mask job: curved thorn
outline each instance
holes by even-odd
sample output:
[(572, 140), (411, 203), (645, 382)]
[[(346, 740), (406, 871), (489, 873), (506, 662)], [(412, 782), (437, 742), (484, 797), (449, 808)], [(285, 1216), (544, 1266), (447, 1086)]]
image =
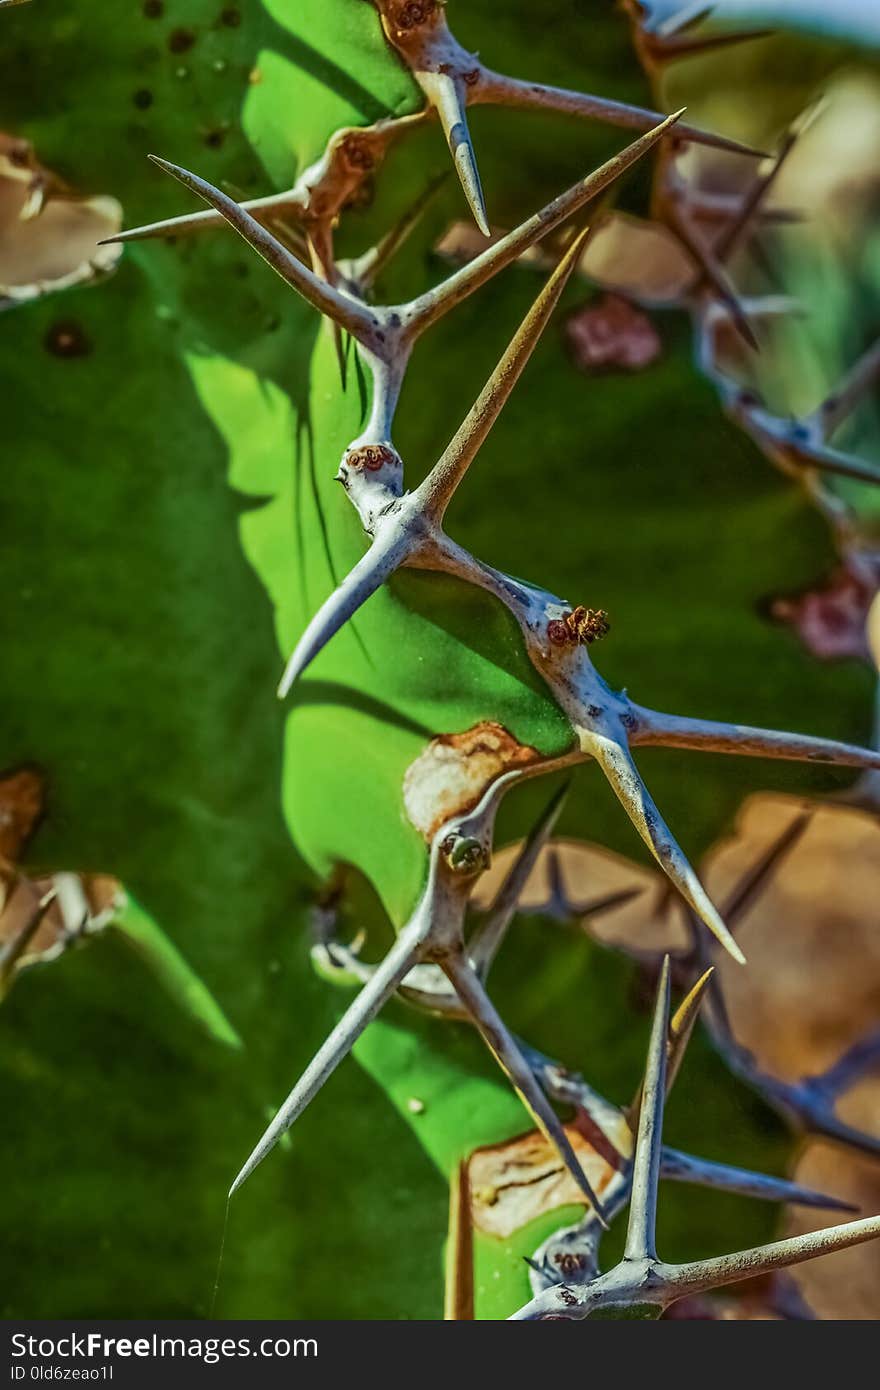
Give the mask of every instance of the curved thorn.
[(745, 964), (745, 957), (728, 930), (684, 854), (672, 836), (644, 783), (627, 748), (605, 736), (593, 734), (583, 738), (584, 747), (599, 763), (634, 826), (661, 867), (697, 915), (738, 963)]
[(842, 1199), (810, 1189), (784, 1179), (697, 1157), (664, 1146), (661, 1162), (661, 1178), (718, 1189), (761, 1200), (790, 1203), (809, 1207), (853, 1211), (858, 1207)]
[(794, 1265), (824, 1254), (847, 1248), (880, 1236), (880, 1215), (781, 1240), (761, 1247), (711, 1259), (675, 1265), (661, 1265), (660, 1270), (674, 1290), (676, 1299), (686, 1293), (704, 1291)]
[(475, 154), (467, 122), (466, 108), (458, 82), (446, 73), (426, 71), (419, 73), (419, 82), (431, 106), (436, 110), (464, 193), (479, 230), (488, 238), (491, 234)]
[(639, 724), (630, 736), (634, 745), (685, 748), (695, 750), (848, 766), (880, 768), (880, 752), (828, 739), (717, 721), (695, 719), (658, 712), (634, 704), (630, 707)]
[(329, 641), (402, 563), (411, 548), (411, 541), (404, 530), (400, 529), (374, 541), (366, 553), (324, 603), (308, 624), (289, 660), (278, 688), (278, 698), (284, 698), (302, 673)]
[(547, 1099), (526, 1059), (492, 1003), (476, 973), (462, 955), (456, 953), (445, 957), (439, 962), (453, 985), (472, 1022), (505, 1072), (543, 1135), (556, 1150), (564, 1164), (595, 1211), (600, 1223), (607, 1228), (603, 1209), (586, 1176), (558, 1117)]
[(641, 158), (652, 149), (680, 118), (681, 111), (670, 116), (557, 197), (536, 213), (451, 275), (438, 286), (422, 295), (407, 306), (407, 318), (417, 332), (421, 332), (515, 260), (526, 250), (607, 189)]
[(636, 1261), (656, 1259), (656, 1214), (662, 1146), (662, 1127), (666, 1084), (670, 998), (670, 962), (668, 954), (664, 959), (659, 982), (646, 1065), (632, 1173), (630, 1205), (624, 1259)]
[(349, 1052), (368, 1025), (392, 996), (405, 975), (418, 961), (421, 953), (422, 925), (419, 919), (414, 920), (402, 931), (384, 959), (357, 995), (347, 1011), (328, 1037), (280, 1108), (230, 1187), (229, 1196), (234, 1194), (301, 1114)]
[(468, 957), (480, 978), (484, 980), (498, 952), (517, 909), (520, 896), (548, 839), (552, 834), (570, 789), (570, 783), (565, 783), (553, 796), (537, 822), (532, 828), (515, 861), (496, 895), (483, 920), (473, 934), (467, 948)]
[(585, 229), (574, 239), (531, 307), (473, 406), (438, 462), (414, 494), (424, 514), (439, 524), (455, 491), (498, 417), (531, 355), (549, 319), (582, 252), (590, 229)]
[[(646, 130), (663, 120), (663, 114), (652, 110), (594, 95), (509, 77), (484, 68), (474, 92), (473, 101), (531, 109), (546, 109), (565, 114), (603, 120), (620, 128)], [(686, 125), (680, 125), (676, 137), (706, 146), (750, 156), (765, 157), (764, 153), (740, 142)]]
[(322, 280), (294, 256), (265, 228), (240, 205), (209, 183), (177, 165), (150, 154), (151, 161), (176, 178), (215, 209), (286, 283), (293, 288), (318, 310), (349, 331), (361, 341), (370, 340), (375, 326), (374, 316), (365, 306)]

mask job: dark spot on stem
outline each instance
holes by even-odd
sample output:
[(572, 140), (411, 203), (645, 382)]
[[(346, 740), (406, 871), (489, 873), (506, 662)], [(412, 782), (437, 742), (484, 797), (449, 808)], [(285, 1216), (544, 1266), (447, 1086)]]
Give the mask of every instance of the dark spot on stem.
[(63, 358), (85, 357), (91, 353), (92, 345), (81, 325), (73, 320), (59, 320), (49, 328), (44, 341), (45, 349), (53, 355)]
[(180, 54), (185, 52), (192, 48), (196, 41), (196, 35), (193, 30), (180, 27), (174, 30), (169, 37), (168, 42), (168, 47), (171, 52), (176, 54)]

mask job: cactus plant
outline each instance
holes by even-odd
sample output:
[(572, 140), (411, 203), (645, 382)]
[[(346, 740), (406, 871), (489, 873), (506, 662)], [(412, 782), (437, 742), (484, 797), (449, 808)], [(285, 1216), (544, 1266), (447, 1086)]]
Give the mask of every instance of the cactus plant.
[[(764, 285), (741, 290), (730, 272), (794, 141), (786, 136), (769, 169), (754, 163), (795, 112), (770, 113), (757, 141), (645, 105), (635, 64), (614, 99), (601, 94), (629, 37), (621, 14), (591, 23), (589, 61), (563, 55), (530, 5), (470, 6), (479, 60), (452, 35), (459, 15), (427, 0), (270, 1), (258, 12), (146, 0), (120, 34), (92, 22), (93, 4), (3, 17), (10, 65), (0, 124), (81, 194), (118, 199), (127, 230), (106, 229), (125, 252), (97, 281), (19, 295), (1, 352), (13, 388), (8, 709), (0, 765), (45, 770), (47, 816), (8, 878), (32, 906), (10, 926), (3, 960), (6, 1104), (30, 1173), (61, 1153), (27, 1115), (32, 1085), (51, 1092), (79, 1201), (58, 1189), (45, 1219), (81, 1234), (104, 1227), (95, 1192), (105, 1176), (124, 1235), (113, 1251), (114, 1281), (43, 1275), (42, 1225), (16, 1231), (32, 1273), (9, 1307), (30, 1312), (206, 1311), (227, 1186), (230, 1227), (217, 1307), (234, 1314), (437, 1315), (446, 1203), (438, 1169), (452, 1191), (447, 1306), (455, 1316), (655, 1315), (678, 1298), (873, 1237), (880, 1217), (768, 1244), (774, 1202), (846, 1206), (785, 1177), (786, 1131), (740, 1082), (778, 1100), (725, 1036), (723, 995), (711, 977), (712, 939), (742, 963), (742, 951), (659, 810), (669, 800), (694, 856), (714, 840), (756, 772), (692, 771), (691, 750), (806, 763), (772, 785), (816, 792), (839, 785), (816, 765), (878, 769), (880, 754), (867, 746), (869, 673), (818, 669), (749, 611), (746, 597), (807, 580), (828, 543), (823, 517), (865, 551), (876, 467), (828, 440), (875, 374), (873, 350), (798, 430), (748, 395), (715, 351), (751, 351), (777, 309)], [(557, 824), (631, 849), (594, 762), (687, 911), (693, 934), (683, 1005), (670, 1020), (668, 964), (653, 961), (660, 983), (643, 1084), (637, 1086), (645, 1024), (628, 1009), (633, 964), (573, 932), (510, 932), (522, 890)], [(576, 270), (590, 271), (615, 198), (644, 216), (649, 164), (655, 162), (653, 211), (691, 267), (671, 302), (690, 312), (654, 377), (581, 382), (543, 335)], [(114, 875), (114, 922), (151, 960), (165, 998), (96, 929), (83, 951), (26, 955), (56, 908), (46, 869)], [(533, 1165), (554, 1168), (560, 1191), (501, 1237), (473, 1228), (473, 1156), (499, 1155), (534, 1124)], [(747, 169), (747, 187), (711, 245), (689, 221), (699, 182), (676, 182), (694, 150)], [(514, 226), (430, 286), (431, 247), (462, 201), (485, 238), (496, 216)], [(716, 1159), (664, 1146), (661, 1111), (705, 997), (709, 1030), (695, 1042), (680, 1141)], [(670, 1209), (678, 1264), (658, 1261), (654, 1229), (660, 1176), (707, 1188)], [(155, 1233), (153, 1171), (175, 1154), (174, 1245), (186, 1253), (166, 1280), (169, 1242)], [(572, 70), (571, 87), (495, 72), (518, 48)], [(487, 911), (471, 901), (497, 844), (527, 835)], [(599, 1237), (625, 1205), (630, 1221), (621, 1264), (599, 1276)], [(650, 746), (686, 751), (662, 755), (655, 802), (630, 750)], [(661, 714), (614, 687), (624, 681), (707, 717)], [(82, 1095), (95, 1093), (105, 1116), (99, 1145), (78, 1126)], [(750, 454), (721, 421), (710, 383), (759, 447)], [(521, 260), (527, 252), (552, 266), (533, 303)], [(290, 1138), (286, 1134), (351, 1050), (372, 1083), (343, 1066)], [(375, 1273), (342, 1293), (332, 1275), (340, 1259)], [(759, 449), (807, 484), (799, 491), (764, 470)], [(774, 718), (822, 727), (817, 736), (759, 728)], [(630, 1086), (636, 1097), (624, 1110), (601, 1095)], [(547, 157), (551, 112), (569, 119)], [(68, 145), (69, 110), (83, 113), (75, 151)], [(490, 136), (520, 128), (522, 154)], [(290, 1287), (291, 1261), (319, 1275)], [(288, 1095), (292, 1057), (308, 1064)], [(841, 475), (864, 490), (839, 499)], [(254, 1170), (282, 1139), (285, 1156)], [(310, 969), (307, 919), (318, 923)]]

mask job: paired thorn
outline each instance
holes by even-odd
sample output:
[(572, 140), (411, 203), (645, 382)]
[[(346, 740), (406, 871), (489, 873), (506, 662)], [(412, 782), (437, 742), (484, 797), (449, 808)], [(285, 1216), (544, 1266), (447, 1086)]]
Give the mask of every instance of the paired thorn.
[[(399, 52), (425, 96), (428, 108), (434, 111), (441, 123), (462, 187), (479, 229), (488, 237), (489, 227), (473, 145), (468, 128), (466, 106), (480, 104), (547, 110), (599, 120), (624, 128), (646, 130), (663, 119), (658, 113), (639, 107), (574, 91), (508, 77), (484, 66), (475, 55), (467, 53), (449, 31), (443, 7), (432, 4), (426, 9), (394, 10), (388, 0), (374, 0), (387, 38)], [(757, 152), (740, 143), (687, 126), (680, 129), (680, 137), (713, 147), (752, 155)]]
[(670, 994), (670, 960), (666, 955), (661, 970), (643, 1085), (631, 1183), (630, 1209), (624, 1256), (624, 1260), (639, 1261), (656, 1259), (656, 1214), (662, 1151), (662, 1127), (667, 1079)]
[(586, 232), (575, 239), (538, 296), (468, 416), (427, 478), (414, 492), (392, 502), (373, 522), (373, 541), (368, 551), (312, 618), (288, 663), (277, 693), (283, 698), (313, 659), (372, 594), (401, 566), (434, 568), (447, 543), (442, 531), (443, 517), (451, 497), (490, 430), (526, 364), (561, 295), (582, 248)]
[[(665, 1086), (667, 1096), (675, 1081), (691, 1038), (700, 1008), (714, 972), (714, 967), (709, 967), (693, 986), (674, 1014), (669, 1024), (667, 1039), (667, 1054)], [(643, 1079), (627, 1113), (630, 1127), (636, 1128), (639, 1121), (645, 1083)]]
[[(693, 1158), (662, 1146), (662, 1126), (669, 1060), (670, 967), (667, 955), (662, 966), (652, 1024), (631, 1180), (630, 1209), (623, 1260), (612, 1270), (576, 1284), (556, 1283), (544, 1288), (514, 1316), (514, 1321), (553, 1318), (585, 1319), (609, 1308), (654, 1306), (662, 1310), (688, 1294), (712, 1289), (782, 1268), (880, 1236), (880, 1216), (855, 1221), (725, 1256), (678, 1264), (664, 1262), (656, 1251), (656, 1214), (660, 1176), (709, 1185), (765, 1199), (792, 1201), (811, 1206), (846, 1206), (838, 1200), (788, 1182)], [(591, 1265), (595, 1269), (595, 1241), (590, 1241)], [(580, 1226), (566, 1235), (577, 1237)], [(589, 1239), (589, 1231), (583, 1226), (584, 1240)]]
[(181, 167), (151, 154), (150, 159), (160, 168), (174, 177), (215, 209), (282, 279), (317, 309), (362, 342), (370, 343), (375, 329), (375, 318), (363, 303), (328, 284), (300, 261), (266, 228), (243, 207), (211, 184)]

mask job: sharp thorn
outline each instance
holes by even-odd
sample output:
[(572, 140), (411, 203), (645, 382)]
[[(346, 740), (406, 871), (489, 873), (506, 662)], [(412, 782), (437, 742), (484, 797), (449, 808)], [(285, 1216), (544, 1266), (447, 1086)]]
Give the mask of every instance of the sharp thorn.
[(791, 1266), (824, 1254), (847, 1248), (880, 1236), (880, 1215), (773, 1242), (765, 1246), (711, 1259), (672, 1266), (664, 1265), (662, 1269), (677, 1297), (687, 1293), (708, 1290)]
[(284, 281), (321, 312), (362, 340), (370, 337), (374, 326), (372, 314), (363, 304), (329, 285), (288, 251), (276, 237), (264, 227), (240, 205), (209, 183), (186, 170), (154, 155), (149, 155), (153, 163), (177, 179), (214, 208)]
[(278, 698), (285, 698), (299, 677), (331, 639), (400, 565), (412, 545), (405, 531), (401, 530), (382, 540), (375, 540), (367, 552), (320, 608), (306, 628), (288, 662), (278, 688)]
[(766, 1201), (781, 1202), (815, 1208), (857, 1211), (858, 1207), (844, 1200), (777, 1177), (771, 1176), (693, 1156), (664, 1146), (661, 1163), (661, 1175), (663, 1179), (704, 1186)]
[(552, 834), (570, 789), (570, 783), (565, 783), (553, 796), (533, 827), (487, 912), (485, 917), (470, 939), (467, 949), (471, 964), (484, 981), (516, 912), (520, 897), (543, 849)]
[(231, 1198), (301, 1114), (349, 1052), (368, 1025), (392, 996), (400, 983), (419, 958), (420, 937), (413, 922), (398, 935), (395, 943), (326, 1040), (280, 1108), (228, 1190)]
[[(479, 91), (478, 101), (527, 109), (544, 109), (586, 118), (603, 120), (614, 126), (628, 129), (645, 130), (663, 119), (661, 114), (648, 109), (594, 95), (513, 78), (483, 69)], [(738, 141), (682, 123), (675, 133), (675, 138), (730, 152), (763, 158), (765, 153)]]
[(225, 225), (225, 220), (221, 214), (211, 209), (191, 214), (187, 214), (128, 229), (121, 230), (114, 235), (99, 241), (97, 245), (103, 245), (136, 242), (142, 240), (182, 236), (212, 227), (220, 227)]
[(544, 1137), (555, 1148), (567, 1169), (593, 1208), (600, 1223), (607, 1229), (604, 1211), (586, 1176), (561, 1123), (536, 1079), (531, 1067), (492, 1003), (476, 973), (462, 955), (449, 955), (439, 962), (448, 976), (471, 1020), (513, 1085)]
[[(671, 1019), (667, 1043), (667, 1058), (666, 1087), (667, 1095), (672, 1088), (685, 1055), (702, 1002), (714, 972), (714, 967), (709, 967), (695, 983)], [(628, 1112), (630, 1127), (635, 1129), (638, 1123), (644, 1083), (641, 1083)]]
[(672, 1017), (669, 1036), (669, 1053), (667, 1075), (667, 1089), (671, 1089), (680, 1068), (694, 1029), (702, 1002), (714, 973), (714, 967), (710, 966), (695, 983)]
[(662, 1147), (662, 1128), (666, 1083), (670, 998), (670, 960), (666, 955), (661, 971), (649, 1045), (632, 1170), (630, 1208), (624, 1259), (636, 1261), (656, 1259), (656, 1214)]
[(415, 492), (423, 512), (439, 525), (455, 491), (498, 417), (531, 355), (559, 300), (589, 235), (589, 229), (585, 229), (575, 238), (544, 286), (464, 421), (432, 471)]
[(781, 172), (786, 161), (797, 141), (797, 134), (791, 129), (783, 139), (779, 150), (769, 170), (755, 179), (735, 217), (722, 232), (713, 249), (713, 253), (718, 263), (723, 264), (728, 260)]
[(692, 719), (650, 710), (632, 704), (638, 727), (630, 737), (637, 746), (663, 746), (747, 756), (763, 756), (768, 758), (861, 767), (880, 767), (880, 752), (822, 738), (717, 721)]
[(487, 238), (491, 235), (475, 154), (468, 125), (465, 105), (457, 81), (446, 73), (426, 72), (421, 74), (422, 86), (430, 103), (437, 112), (464, 194), (479, 229)]
[(592, 734), (583, 746), (599, 763), (634, 826), (664, 871), (697, 915), (737, 963), (744, 964), (745, 958), (680, 848), (672, 836), (639, 773), (628, 750), (622, 744), (602, 735)]

